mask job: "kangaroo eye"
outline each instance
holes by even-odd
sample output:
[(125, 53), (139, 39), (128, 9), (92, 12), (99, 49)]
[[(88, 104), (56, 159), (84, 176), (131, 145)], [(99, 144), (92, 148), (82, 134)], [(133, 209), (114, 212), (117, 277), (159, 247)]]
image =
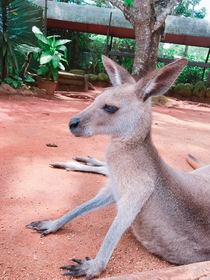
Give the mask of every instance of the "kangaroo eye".
[(102, 108), (104, 110), (109, 113), (116, 113), (114, 112), (118, 111), (119, 108), (115, 106), (111, 105), (109, 105), (105, 104)]

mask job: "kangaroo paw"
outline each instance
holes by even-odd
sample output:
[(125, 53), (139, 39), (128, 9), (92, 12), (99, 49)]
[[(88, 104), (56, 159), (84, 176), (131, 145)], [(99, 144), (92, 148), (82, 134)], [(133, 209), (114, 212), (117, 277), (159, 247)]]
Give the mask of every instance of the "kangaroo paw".
[(31, 228), (36, 231), (41, 232), (41, 237), (48, 235), (48, 234), (56, 232), (59, 228), (60, 228), (56, 222), (57, 221), (45, 220), (43, 221), (37, 221), (31, 222), (31, 223), (26, 225), (26, 227)]
[(63, 266), (59, 267), (62, 269), (69, 270), (63, 274), (65, 275), (70, 275), (74, 277), (76, 277), (85, 276), (85, 280), (90, 280), (98, 276), (102, 272), (103, 268), (103, 264), (98, 262), (95, 260), (88, 257), (87, 256), (85, 260), (76, 259), (72, 259), (73, 262), (78, 263), (75, 265), (71, 265)]
[(76, 161), (81, 162), (87, 165), (100, 166), (105, 166), (105, 163), (96, 159), (96, 158), (88, 156), (89, 157), (78, 157), (72, 158)]

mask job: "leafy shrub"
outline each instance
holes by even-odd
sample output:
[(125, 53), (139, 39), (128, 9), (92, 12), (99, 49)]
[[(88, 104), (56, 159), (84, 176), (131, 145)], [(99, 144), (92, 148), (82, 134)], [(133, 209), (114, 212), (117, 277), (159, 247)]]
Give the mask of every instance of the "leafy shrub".
[(90, 81), (96, 81), (97, 79), (97, 75), (95, 74), (89, 74), (89, 77)]
[(210, 88), (207, 88), (205, 96), (206, 98), (210, 98)]
[[(159, 45), (158, 56), (164, 58), (169, 58), (176, 59), (179, 57), (185, 57), (190, 61), (194, 61), (205, 62), (207, 56), (208, 50), (209, 49), (205, 48), (190, 46), (178, 45), (174, 44), (160, 43)], [(186, 66), (180, 75), (177, 80), (177, 83), (188, 83), (195, 84), (199, 81), (203, 79), (203, 68), (195, 66)], [(204, 81), (208, 80), (207, 79), (207, 73), (205, 73), (204, 77)], [(158, 67), (165, 65), (162, 63), (158, 63)]]
[(99, 73), (97, 77), (98, 77), (98, 80), (103, 81), (109, 81), (109, 78), (107, 74), (103, 73)]
[(202, 79), (203, 69), (199, 67), (195, 66), (186, 66), (183, 70), (181, 74), (179, 76), (177, 80), (177, 83), (187, 83), (196, 84), (196, 82)]
[(205, 96), (206, 88), (203, 82), (202, 81), (198, 81), (195, 85), (192, 94), (193, 92), (193, 95), (197, 97), (201, 97)]
[(178, 94), (183, 97), (187, 97), (191, 96), (191, 88), (187, 83), (187, 85), (182, 83), (177, 85), (176, 85), (173, 90), (174, 93)]

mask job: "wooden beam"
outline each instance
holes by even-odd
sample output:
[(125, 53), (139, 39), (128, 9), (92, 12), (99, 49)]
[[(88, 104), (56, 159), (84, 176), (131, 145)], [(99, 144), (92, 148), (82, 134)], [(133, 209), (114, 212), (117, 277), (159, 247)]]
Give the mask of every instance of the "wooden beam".
[[(111, 51), (107, 54), (110, 56), (127, 57), (134, 58), (134, 53), (123, 52), (117, 51)], [(188, 61), (188, 65), (193, 66), (197, 66), (203, 68), (210, 68), (210, 63), (200, 62), (192, 61)], [(170, 63), (176, 60), (177, 59), (165, 58), (158, 57), (158, 62)]]

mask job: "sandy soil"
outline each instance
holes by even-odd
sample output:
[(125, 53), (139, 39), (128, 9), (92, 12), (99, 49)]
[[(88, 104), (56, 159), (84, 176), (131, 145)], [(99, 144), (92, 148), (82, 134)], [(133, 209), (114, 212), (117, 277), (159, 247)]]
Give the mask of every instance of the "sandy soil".
[[(82, 156), (91, 155), (103, 160), (104, 149), (109, 138), (100, 136), (87, 139), (76, 138), (69, 133), (68, 124), (71, 117), (90, 103), (90, 101), (76, 101), (58, 95), (51, 100), (37, 98), (16, 96), (12, 97), (0, 97), (0, 141), (1, 145), (0, 162), (0, 185), (1, 189), (0, 202), (0, 279), (8, 280), (22, 279), (27, 280), (40, 279), (66, 279), (59, 270), (59, 266), (69, 264), (72, 257), (83, 258), (87, 256), (94, 257), (115, 215), (115, 210), (114, 206), (92, 213), (69, 224), (55, 234), (40, 238), (40, 234), (24, 227), (26, 224), (36, 220), (57, 218), (76, 206), (94, 196), (106, 180), (104, 176), (72, 172), (50, 168), (49, 163), (57, 161), (66, 161), (75, 156)], [(210, 133), (210, 108), (175, 101), (175, 108), (155, 106), (154, 111), (153, 131), (154, 141), (162, 157), (172, 166), (178, 169), (188, 171), (192, 169), (185, 161), (185, 155), (190, 152), (205, 162), (210, 161), (209, 147)], [(168, 267), (169, 264), (150, 254), (140, 245), (128, 230), (121, 239), (102, 277)], [(49, 147), (45, 144), (56, 144), (58, 147)]]

